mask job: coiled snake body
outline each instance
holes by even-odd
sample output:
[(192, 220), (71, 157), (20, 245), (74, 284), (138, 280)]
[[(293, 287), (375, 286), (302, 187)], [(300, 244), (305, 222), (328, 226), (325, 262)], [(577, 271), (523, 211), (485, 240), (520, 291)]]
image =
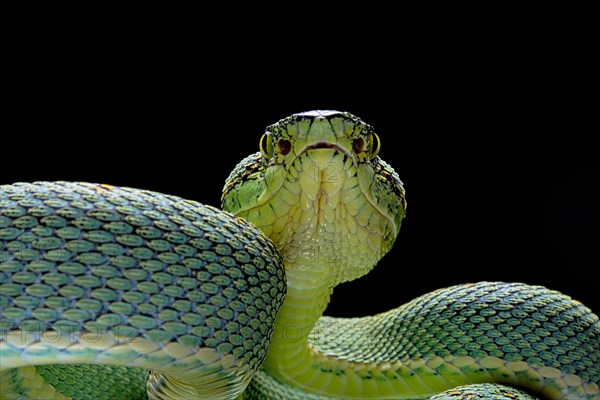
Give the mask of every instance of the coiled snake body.
[(148, 191), (85, 183), (43, 182), (0, 186), (0, 393), (1, 399), (236, 399), (455, 399), (545, 398), (556, 399), (600, 399), (600, 322), (588, 308), (564, 295), (542, 287), (519, 284), (481, 282), (440, 289), (386, 313), (360, 318), (340, 319), (321, 317), (335, 285), (365, 275), (393, 245), (406, 209), (404, 190), (396, 172), (377, 156), (380, 141), (371, 127), (349, 113), (330, 111), (314, 111), (293, 115), (269, 126), (260, 143), (261, 151), (242, 160), (227, 179), (222, 198), (224, 211), (192, 201)]

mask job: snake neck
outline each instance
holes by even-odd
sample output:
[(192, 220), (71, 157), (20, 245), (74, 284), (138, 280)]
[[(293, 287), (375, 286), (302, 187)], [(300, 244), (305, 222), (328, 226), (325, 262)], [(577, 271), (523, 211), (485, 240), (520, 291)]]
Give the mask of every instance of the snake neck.
[(263, 366), (272, 375), (284, 382), (297, 387), (305, 387), (304, 375), (315, 369), (318, 363), (319, 353), (309, 344), (309, 335), (326, 308), (333, 290), (328, 283), (329, 279), (326, 271), (321, 268), (296, 268), (288, 266), (287, 278), (289, 283), (284, 303), (277, 316), (272, 343)]
[[(407, 389), (404, 381), (391, 382), (390, 378), (377, 372), (390, 363), (363, 362), (337, 354), (324, 352), (320, 349), (318, 341), (313, 343), (315, 336), (328, 335), (328, 331), (321, 331), (320, 319), (330, 299), (333, 289), (327, 282), (331, 280), (327, 271), (316, 266), (305, 266), (287, 265), (288, 290), (283, 305), (276, 319), (272, 342), (262, 369), (271, 377), (275, 378), (280, 384), (319, 396), (353, 399), (374, 398), (410, 398), (397, 396), (398, 393), (410, 393)], [(379, 376), (377, 380), (365, 380), (374, 374)], [(442, 390), (431, 390), (430, 395)], [(356, 337), (359, 341), (365, 338)]]

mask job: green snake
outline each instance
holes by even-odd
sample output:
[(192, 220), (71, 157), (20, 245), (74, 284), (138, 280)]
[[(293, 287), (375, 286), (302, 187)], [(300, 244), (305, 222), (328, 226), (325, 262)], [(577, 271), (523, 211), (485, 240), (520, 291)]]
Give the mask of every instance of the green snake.
[(377, 155), (381, 144), (373, 128), (348, 112), (312, 111), (290, 116), (268, 127), (260, 140), (259, 151), (240, 162), (227, 179), (222, 196), (222, 210), (174, 196), (149, 191), (89, 183), (51, 182), (19, 183), (0, 187), (0, 399), (449, 399), (600, 399), (600, 322), (589, 308), (554, 290), (517, 283), (485, 282), (442, 288), (382, 314), (348, 319), (322, 317), (335, 285), (366, 275), (393, 246), (406, 210), (405, 192), (397, 173)]

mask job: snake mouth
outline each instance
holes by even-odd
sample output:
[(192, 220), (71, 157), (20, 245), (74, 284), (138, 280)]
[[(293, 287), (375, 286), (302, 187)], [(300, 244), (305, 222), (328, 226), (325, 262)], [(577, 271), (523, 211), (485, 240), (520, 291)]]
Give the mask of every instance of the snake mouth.
[(321, 141), (314, 144), (310, 145), (305, 148), (305, 151), (312, 150), (310, 149), (329, 148), (340, 148), (337, 145), (322, 141)]
[(329, 149), (336, 150), (344, 154), (353, 159), (355, 158), (352, 153), (343, 147), (337, 144), (324, 141), (319, 141), (305, 147), (298, 155), (299, 156), (311, 150), (322, 149)]

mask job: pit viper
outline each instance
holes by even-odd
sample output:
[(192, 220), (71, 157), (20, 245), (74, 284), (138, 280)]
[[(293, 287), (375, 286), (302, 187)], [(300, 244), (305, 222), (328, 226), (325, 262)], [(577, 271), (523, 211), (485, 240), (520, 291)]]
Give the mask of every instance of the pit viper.
[(397, 173), (377, 155), (382, 144), (372, 126), (345, 111), (311, 111), (292, 115), (268, 127), (259, 142), (258, 151), (239, 162), (224, 184), (221, 209), (169, 195), (143, 190), (99, 184), (68, 182), (17, 183), (0, 187), (0, 399), (256, 399), (600, 399), (600, 321), (590, 309), (560, 292), (520, 283), (483, 282), (447, 287), (424, 295), (391, 311), (371, 316), (342, 319), (322, 316), (335, 286), (367, 274), (393, 246), (406, 210), (405, 191)]

